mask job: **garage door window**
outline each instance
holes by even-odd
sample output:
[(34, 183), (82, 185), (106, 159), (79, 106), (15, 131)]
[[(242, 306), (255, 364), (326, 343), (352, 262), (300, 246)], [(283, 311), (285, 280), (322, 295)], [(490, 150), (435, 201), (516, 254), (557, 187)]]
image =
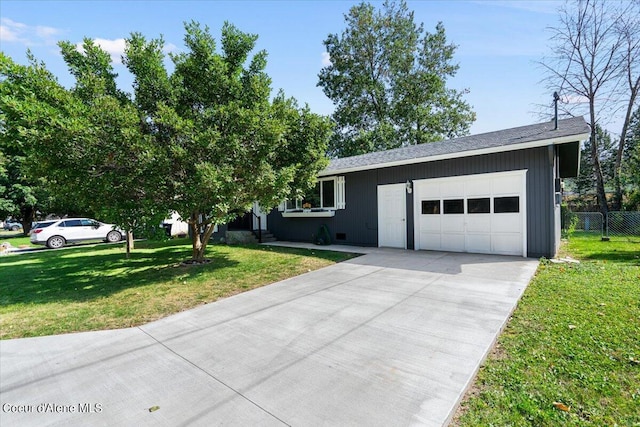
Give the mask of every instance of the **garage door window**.
[(470, 214), (481, 214), (490, 213), (490, 198), (472, 198), (467, 200), (467, 212)]
[(432, 215), (430, 214), (436, 215), (440, 214), (440, 200), (423, 200), (422, 203), (422, 214), (425, 215)]
[(494, 198), (494, 213), (519, 213), (519, 196), (514, 196), (512, 197), (498, 197)]
[(444, 200), (443, 204), (444, 210), (444, 214), (464, 214), (464, 199), (455, 199), (453, 200)]

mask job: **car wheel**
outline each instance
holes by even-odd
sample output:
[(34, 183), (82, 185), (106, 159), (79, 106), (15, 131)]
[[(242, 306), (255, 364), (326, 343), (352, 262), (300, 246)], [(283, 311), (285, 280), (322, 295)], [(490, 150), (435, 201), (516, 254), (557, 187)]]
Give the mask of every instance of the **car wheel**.
[(19, 231), (21, 227), (16, 225), (12, 226), (11, 227), (11, 231)]
[(122, 240), (122, 235), (120, 232), (113, 230), (109, 232), (106, 237), (107, 241), (113, 243), (118, 242)]
[(66, 242), (64, 238), (61, 236), (53, 236), (48, 239), (46, 244), (47, 246), (48, 247), (52, 249), (56, 249), (60, 248), (64, 246)]

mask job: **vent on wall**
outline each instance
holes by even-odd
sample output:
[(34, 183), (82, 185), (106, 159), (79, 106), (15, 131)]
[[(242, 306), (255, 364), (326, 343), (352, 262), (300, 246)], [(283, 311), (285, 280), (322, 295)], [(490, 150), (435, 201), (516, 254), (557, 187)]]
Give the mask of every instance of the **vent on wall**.
[(346, 233), (336, 233), (336, 240), (346, 240)]

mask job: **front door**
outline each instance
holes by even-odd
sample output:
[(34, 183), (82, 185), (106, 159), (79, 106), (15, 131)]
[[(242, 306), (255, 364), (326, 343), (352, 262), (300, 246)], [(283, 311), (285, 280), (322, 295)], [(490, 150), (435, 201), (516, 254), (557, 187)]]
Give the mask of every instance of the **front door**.
[(403, 182), (402, 184), (379, 185), (377, 188), (378, 204), (378, 247), (389, 247), (406, 249), (406, 186)]

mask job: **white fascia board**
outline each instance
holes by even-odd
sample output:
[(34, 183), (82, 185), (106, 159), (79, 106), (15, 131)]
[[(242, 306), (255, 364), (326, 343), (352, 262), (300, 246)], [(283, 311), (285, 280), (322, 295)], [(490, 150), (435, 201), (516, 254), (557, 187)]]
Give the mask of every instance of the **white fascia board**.
[(526, 142), (526, 143), (506, 145), (466, 151), (457, 152), (439, 155), (406, 159), (390, 162), (367, 165), (341, 169), (325, 170), (319, 172), (318, 177), (335, 175), (339, 174), (398, 166), (429, 162), (448, 159), (461, 158), (481, 155), (520, 150), (542, 147), (550, 145), (558, 145), (566, 143), (587, 140), (590, 136), (589, 132), (584, 134), (573, 135), (557, 138)]

